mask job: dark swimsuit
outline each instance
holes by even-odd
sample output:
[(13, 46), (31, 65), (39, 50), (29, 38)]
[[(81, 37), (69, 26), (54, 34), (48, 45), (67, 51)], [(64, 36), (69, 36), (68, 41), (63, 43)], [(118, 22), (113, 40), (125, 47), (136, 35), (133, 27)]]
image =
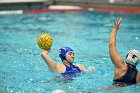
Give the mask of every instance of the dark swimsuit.
[(118, 86), (125, 86), (129, 85), (136, 84), (136, 78), (138, 71), (139, 70), (135, 69), (137, 68), (129, 64), (127, 64), (128, 67), (126, 73), (121, 77), (118, 79), (112, 81), (114, 81), (113, 85)]
[(63, 73), (61, 73), (64, 78), (68, 79), (72, 79), (77, 76), (82, 72), (79, 68), (79, 67), (76, 66), (71, 64), (70, 66), (66, 66), (66, 71)]

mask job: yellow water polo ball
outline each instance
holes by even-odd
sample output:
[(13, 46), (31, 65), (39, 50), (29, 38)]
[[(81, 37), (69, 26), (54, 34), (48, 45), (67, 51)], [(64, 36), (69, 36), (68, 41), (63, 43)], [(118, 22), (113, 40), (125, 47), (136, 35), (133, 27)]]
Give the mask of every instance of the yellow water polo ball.
[(50, 49), (53, 43), (53, 38), (48, 34), (43, 34), (39, 36), (37, 41), (38, 45), (41, 49), (45, 49), (46, 50)]

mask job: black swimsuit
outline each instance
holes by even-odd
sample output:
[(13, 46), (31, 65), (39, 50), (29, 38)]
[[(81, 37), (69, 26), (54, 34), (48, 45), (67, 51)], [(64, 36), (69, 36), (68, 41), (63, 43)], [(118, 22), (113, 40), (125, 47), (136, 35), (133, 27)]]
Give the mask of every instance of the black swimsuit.
[(118, 86), (124, 86), (129, 85), (136, 84), (136, 78), (138, 71), (139, 70), (135, 69), (137, 68), (131, 65), (127, 64), (128, 67), (126, 73), (121, 77), (118, 79), (112, 81), (114, 81), (113, 85)]

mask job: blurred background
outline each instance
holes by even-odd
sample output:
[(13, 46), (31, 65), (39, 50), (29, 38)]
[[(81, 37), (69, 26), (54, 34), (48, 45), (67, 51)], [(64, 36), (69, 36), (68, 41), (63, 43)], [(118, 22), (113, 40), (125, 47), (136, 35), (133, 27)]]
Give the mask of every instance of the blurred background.
[[(90, 10), (101, 11), (106, 11), (121, 12), (138, 13), (140, 13), (140, 0), (0, 0), (0, 9), (1, 11), (8, 10), (19, 10), (36, 9), (50, 9), (45, 11), (39, 10), (35, 12), (44, 12), (57, 11), (57, 10), (61, 11), (65, 11), (72, 10), (72, 11), (77, 10), (75, 11), (80, 10), (88, 10), (92, 11)], [(28, 13), (32, 12), (34, 11), (28, 11)]]

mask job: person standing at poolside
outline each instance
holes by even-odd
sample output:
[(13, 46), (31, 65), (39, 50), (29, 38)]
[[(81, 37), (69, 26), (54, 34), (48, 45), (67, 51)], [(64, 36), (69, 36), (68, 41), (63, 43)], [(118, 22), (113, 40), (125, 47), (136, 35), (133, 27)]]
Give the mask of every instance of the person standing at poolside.
[(74, 60), (74, 52), (71, 48), (67, 47), (64, 47), (60, 49), (59, 52), (59, 57), (61, 58), (62, 62), (62, 63), (55, 62), (49, 55), (48, 57), (48, 55), (50, 51), (51, 50), (43, 50), (42, 54), (41, 55), (44, 60), (49, 67), (53, 72), (61, 73), (63, 77), (67, 79), (71, 79), (76, 76), (83, 72), (83, 71), (87, 71), (84, 66), (83, 66), (80, 64), (75, 65), (73, 64)]
[[(140, 82), (140, 71), (139, 73), (136, 67), (137, 65), (140, 61), (140, 52), (137, 50), (130, 50), (126, 56), (125, 62), (124, 61), (118, 52), (117, 48), (116, 47), (116, 36), (122, 22), (122, 17), (119, 17), (118, 20), (115, 21), (113, 29), (110, 36), (109, 43), (109, 52), (112, 62), (113, 63), (115, 67), (114, 68), (114, 77), (113, 81), (114, 81), (113, 85), (116, 86), (122, 86), (135, 84), (139, 82)], [(126, 64), (124, 63), (126, 62)]]

